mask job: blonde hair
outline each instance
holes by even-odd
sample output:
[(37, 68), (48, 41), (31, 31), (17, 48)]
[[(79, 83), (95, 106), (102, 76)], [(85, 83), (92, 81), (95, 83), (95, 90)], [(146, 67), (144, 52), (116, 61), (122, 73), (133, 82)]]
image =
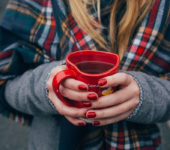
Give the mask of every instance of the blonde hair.
[[(155, 0), (114, 0), (111, 10), (110, 21), (109, 29), (110, 43), (107, 43), (104, 37), (100, 31), (104, 28), (101, 23), (100, 18), (100, 0), (69, 0), (69, 2), (71, 9), (72, 14), (74, 18), (80, 27), (81, 28), (102, 48), (103, 48), (108, 51), (117, 52), (120, 56), (120, 58), (122, 58), (128, 46), (130, 40), (136, 28), (141, 22), (151, 8), (154, 1)], [(98, 20), (93, 19), (95, 18), (89, 13), (88, 6), (92, 6), (97, 9), (96, 10), (98, 15)], [(119, 22), (116, 25), (116, 18), (118, 14), (123, 7), (123, 6), (127, 6), (126, 7), (125, 11)]]

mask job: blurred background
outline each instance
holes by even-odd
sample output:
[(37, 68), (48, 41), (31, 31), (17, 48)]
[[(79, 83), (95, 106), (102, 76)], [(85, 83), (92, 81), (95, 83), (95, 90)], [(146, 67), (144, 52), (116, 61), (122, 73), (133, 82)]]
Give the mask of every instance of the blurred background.
[[(7, 119), (0, 116), (0, 150), (27, 150), (27, 143), (28, 139), (29, 129), (28, 127), (24, 127), (12, 121)], [(163, 139), (163, 141), (162, 150), (170, 150), (170, 120), (169, 122), (161, 124), (159, 124), (160, 130), (161, 128), (161, 132)], [(8, 1), (9, 0), (0, 0), (0, 20), (3, 15), (4, 10), (6, 5)]]

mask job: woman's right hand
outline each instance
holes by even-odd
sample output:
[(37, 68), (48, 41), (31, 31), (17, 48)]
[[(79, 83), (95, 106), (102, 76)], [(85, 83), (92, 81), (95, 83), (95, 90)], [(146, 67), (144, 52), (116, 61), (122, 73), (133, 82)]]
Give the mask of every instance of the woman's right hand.
[(84, 118), (86, 113), (91, 106), (91, 100), (97, 100), (98, 97), (96, 93), (88, 91), (88, 85), (80, 81), (76, 80), (72, 78), (69, 78), (63, 81), (60, 86), (59, 90), (62, 95), (63, 96), (69, 99), (76, 101), (83, 102), (84, 108), (79, 108), (68, 106), (59, 99), (55, 93), (53, 89), (52, 84), (53, 79), (56, 74), (57, 73), (63, 70), (67, 69), (65, 65), (61, 65), (63, 66), (58, 66), (52, 69), (50, 76), (47, 82), (48, 96), (51, 101), (54, 105), (57, 110), (61, 115), (65, 116), (65, 118), (73, 124), (76, 125), (82, 126), (86, 124), (87, 123), (79, 118)]

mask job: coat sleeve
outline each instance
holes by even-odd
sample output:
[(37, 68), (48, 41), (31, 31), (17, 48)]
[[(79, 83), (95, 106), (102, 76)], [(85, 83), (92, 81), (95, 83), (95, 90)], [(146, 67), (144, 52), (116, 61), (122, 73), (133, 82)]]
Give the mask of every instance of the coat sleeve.
[(22, 40), (14, 34), (0, 26), (0, 114), (16, 121), (22, 124), (30, 124), (33, 117), (33, 115), (38, 115), (46, 113), (51, 114), (56, 114), (57, 112), (49, 101), (47, 97), (46, 92), (45, 83), (52, 68), (63, 63), (63, 61), (55, 61), (51, 62), (50, 58), (49, 58), (41, 53), (41, 50), (37, 50), (38, 48), (33, 45)]
[[(60, 48), (59, 44), (60, 38), (58, 38), (57, 42), (55, 40), (55, 44), (57, 43), (57, 58), (52, 59), (47, 49), (45, 51), (44, 45), (39, 44), (36, 40), (42, 32), (37, 32), (37, 28), (41, 31), (47, 25), (41, 19), (45, 20), (46, 14), (42, 14), (42, 9), (47, 7), (42, 1), (38, 1), (11, 0), (8, 4), (2, 18), (0, 22), (0, 114), (24, 124), (31, 121), (33, 115), (35, 115), (49, 112), (50, 113), (58, 113), (52, 107), (47, 98), (45, 94), (45, 87), (43, 86), (48, 75), (48, 74), (53, 67), (62, 63), (60, 60)], [(54, 32), (58, 33), (58, 31), (55, 27), (55, 23), (52, 24), (56, 30)], [(43, 108), (40, 108), (43, 104), (47, 105)], [(59, 61), (54, 61), (56, 59)]]
[[(169, 24), (165, 33), (164, 38), (164, 39), (158, 48), (158, 50), (166, 52), (165, 58), (167, 66), (166, 68), (166, 72), (162, 74), (158, 74), (157, 76), (152, 76), (145, 73), (139, 72), (126, 72), (132, 75), (137, 82), (140, 88), (140, 102), (138, 106), (131, 116), (128, 119), (129, 121), (143, 123), (153, 123), (164, 122), (170, 120), (170, 24)], [(159, 64), (159, 60), (157, 63)]]
[[(152, 123), (164, 122), (170, 120), (170, 81), (153, 76), (148, 75), (144, 73), (139, 72), (135, 72), (131, 71), (133, 72), (128, 72), (128, 74), (132, 75), (132, 76), (136, 81), (138, 84), (140, 88), (140, 102), (138, 106), (131, 116), (128, 119), (128, 121), (147, 124)], [(170, 79), (170, 74), (168, 74), (167, 75)]]
[(8, 104), (18, 111), (35, 116), (35, 115), (39, 116), (40, 115), (51, 115), (58, 114), (57, 110), (55, 108), (51, 102), (48, 98), (48, 95), (46, 87), (46, 82), (48, 78), (52, 68), (62, 64), (62, 61), (57, 61), (55, 62), (54, 62), (43, 64), (39, 66), (34, 69), (31, 69), (25, 72), (21, 75), (13, 79), (8, 81), (5, 88), (5, 98)]

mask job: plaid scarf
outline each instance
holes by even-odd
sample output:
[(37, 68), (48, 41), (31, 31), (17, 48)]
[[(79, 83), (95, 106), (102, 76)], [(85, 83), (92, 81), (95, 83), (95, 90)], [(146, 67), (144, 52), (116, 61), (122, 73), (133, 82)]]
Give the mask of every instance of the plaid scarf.
[[(5, 116), (14, 120), (22, 124), (31, 124), (32, 116), (27, 115), (8, 107), (5, 102), (4, 93), (4, 89), (6, 81), (24, 73), (26, 70), (34, 68), (41, 64), (51, 62), (51, 61), (64, 59), (67, 54), (73, 51), (88, 49), (97, 49), (95, 42), (79, 27), (72, 16), (69, 12), (69, 7), (60, 0), (13, 0), (9, 2), (9, 3), (0, 26), (0, 105), (0, 113)], [(169, 24), (170, 18), (170, 0), (156, 0), (151, 10), (139, 26), (133, 38), (132, 38), (128, 48), (121, 62), (120, 70), (139, 71), (165, 79), (170, 80), (170, 32), (170, 28)], [(80, 149), (123, 149), (148, 149), (150, 150), (159, 148), (160, 144), (160, 137), (158, 129), (155, 125), (142, 125), (124, 121), (101, 128), (84, 128), (85, 133), (89, 133), (80, 141), (81, 145), (75, 145)], [(102, 18), (103, 22), (108, 23), (106, 15), (113, 0), (103, 1), (102, 2), (102, 9), (107, 12)], [(53, 6), (53, 2), (57, 7), (57, 11)], [(80, 139), (80, 134), (77, 134), (77, 139)], [(64, 150), (64, 146), (60, 149)], [(91, 132), (85, 132), (89, 130)]]

